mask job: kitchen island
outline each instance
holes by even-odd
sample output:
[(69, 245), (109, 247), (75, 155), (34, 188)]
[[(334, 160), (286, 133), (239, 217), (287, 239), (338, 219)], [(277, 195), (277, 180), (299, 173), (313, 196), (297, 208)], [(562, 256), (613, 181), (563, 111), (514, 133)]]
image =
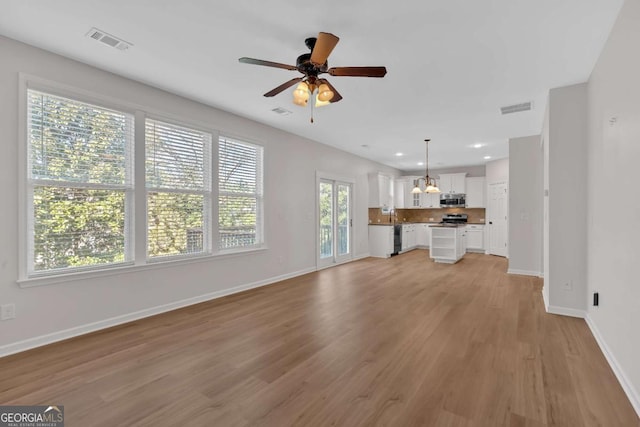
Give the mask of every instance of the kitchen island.
[(453, 264), (460, 260), (464, 255), (466, 251), (465, 234), (465, 224), (435, 224), (430, 226), (431, 230), (430, 247), (430, 257), (436, 262)]

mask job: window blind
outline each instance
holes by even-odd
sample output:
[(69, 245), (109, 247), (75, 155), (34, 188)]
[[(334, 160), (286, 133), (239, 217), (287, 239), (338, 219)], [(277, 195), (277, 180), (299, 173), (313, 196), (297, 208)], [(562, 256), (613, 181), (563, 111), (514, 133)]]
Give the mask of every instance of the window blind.
[(233, 248), (257, 245), (263, 243), (262, 232), (263, 178), (263, 147), (224, 137), (219, 137), (219, 201), (219, 249), (223, 250)]
[(209, 252), (209, 219), (211, 215), (211, 168), (210, 164), (211, 134), (182, 126), (151, 119), (147, 119), (145, 125), (147, 208), (147, 249), (149, 258), (154, 258), (180, 255), (185, 256)]
[(29, 275), (89, 268), (128, 261), (132, 255), (129, 250), (129, 214), (133, 184), (133, 143), (134, 117), (130, 114), (34, 90), (27, 90), (27, 175), (29, 214), (27, 225), (29, 253), (27, 271)]

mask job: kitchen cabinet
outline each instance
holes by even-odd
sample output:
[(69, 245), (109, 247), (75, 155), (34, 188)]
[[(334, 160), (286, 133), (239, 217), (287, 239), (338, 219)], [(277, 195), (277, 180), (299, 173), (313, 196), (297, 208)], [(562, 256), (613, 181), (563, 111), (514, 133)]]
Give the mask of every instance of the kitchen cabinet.
[(394, 189), (393, 194), (393, 201), (395, 209), (402, 208), (408, 208), (412, 207), (409, 204), (412, 199), (407, 199), (407, 193), (406, 188), (410, 186), (409, 180), (403, 177), (394, 179), (393, 184)]
[(405, 180), (404, 193), (404, 208), (422, 208), (422, 193), (413, 194), (412, 192), (415, 186), (416, 182), (420, 177), (417, 176), (405, 176), (401, 179)]
[(440, 194), (442, 193), (424, 193), (423, 192), (425, 201), (424, 202), (424, 207), (429, 208), (440, 208)]
[(371, 225), (368, 227), (369, 243), (369, 253), (371, 257), (389, 258), (394, 251), (394, 237), (393, 233), (394, 229), (393, 225)]
[(481, 224), (469, 224), (465, 226), (466, 240), (466, 247), (468, 252), (479, 252), (484, 253), (484, 240), (485, 226)]
[(466, 251), (465, 236), (465, 226), (451, 227), (431, 226), (430, 252), (430, 256), (435, 262), (446, 263), (455, 263), (463, 257)]
[(439, 183), (439, 187), (442, 193), (465, 193), (465, 181), (466, 173), (455, 173), (453, 174), (440, 174)]
[[(404, 200), (404, 208), (440, 208), (440, 193), (424, 193), (424, 192), (413, 194), (412, 191), (415, 186), (415, 182), (421, 177), (415, 176), (402, 177), (407, 180), (405, 187)], [(423, 179), (419, 181), (421, 191), (424, 191), (425, 187)], [(436, 184), (439, 182), (436, 179)]]
[(380, 173), (373, 173), (368, 175), (369, 187), (369, 208), (389, 208), (393, 207), (393, 179), (391, 176)]
[(402, 238), (401, 251), (407, 251), (416, 248), (416, 224), (402, 224)]
[(429, 247), (430, 231), (429, 224), (423, 223), (425, 224), (415, 224), (416, 232), (416, 246), (425, 248)]
[(486, 204), (485, 199), (485, 177), (467, 177), (466, 180), (466, 204), (468, 208), (484, 208)]

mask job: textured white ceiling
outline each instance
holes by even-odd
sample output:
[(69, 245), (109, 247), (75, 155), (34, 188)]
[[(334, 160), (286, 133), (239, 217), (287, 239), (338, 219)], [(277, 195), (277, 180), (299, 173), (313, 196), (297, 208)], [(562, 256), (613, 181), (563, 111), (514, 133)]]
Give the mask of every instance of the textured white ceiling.
[[(540, 133), (547, 93), (550, 88), (587, 81), (624, 0), (430, 0), (407, 2), (371, 0), (300, 2), (281, 0), (262, 1), (76, 0), (5, 0), (0, 7), (0, 34), (67, 56), (81, 61), (311, 139), (405, 170), (421, 169), (416, 163), (425, 159), (424, 138), (430, 137), (430, 166), (436, 168), (484, 164), (486, 154), (498, 159), (508, 155), (507, 138)], [(338, 103), (316, 110), (314, 124), (309, 123), (309, 110), (292, 105), (292, 88), (273, 98), (264, 98), (261, 94), (300, 74), (296, 72), (237, 63), (241, 55), (294, 65), (297, 56), (308, 51), (303, 40), (321, 31), (330, 32), (342, 38), (329, 59), (330, 66), (387, 66), (388, 74), (384, 79), (340, 77), (328, 77), (344, 99)], [(94, 26), (134, 44), (132, 49), (121, 53), (84, 36)], [(501, 117), (499, 106), (533, 100), (534, 111)], [(270, 111), (279, 106), (294, 112), (282, 117)], [(486, 144), (480, 150), (470, 147), (476, 143)]]

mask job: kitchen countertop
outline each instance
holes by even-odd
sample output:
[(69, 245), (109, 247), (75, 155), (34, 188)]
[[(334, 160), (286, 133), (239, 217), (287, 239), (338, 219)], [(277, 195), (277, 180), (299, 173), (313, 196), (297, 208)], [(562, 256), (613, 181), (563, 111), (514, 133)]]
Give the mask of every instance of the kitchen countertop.
[[(431, 226), (443, 225), (442, 224), (441, 222), (403, 222), (391, 223), (385, 222), (381, 222), (379, 223), (370, 223), (367, 225), (374, 226), (383, 226), (404, 225), (427, 224)], [(487, 223), (481, 222), (468, 222), (464, 224), (459, 224), (462, 225), (484, 225)], [(459, 225), (454, 225), (457, 226)]]

